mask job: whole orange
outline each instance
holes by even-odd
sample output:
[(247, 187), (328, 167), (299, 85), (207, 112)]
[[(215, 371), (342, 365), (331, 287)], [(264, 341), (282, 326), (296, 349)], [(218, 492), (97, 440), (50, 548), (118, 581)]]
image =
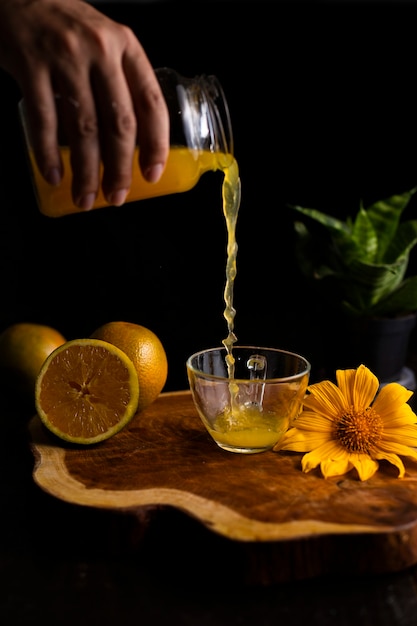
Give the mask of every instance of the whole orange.
[(138, 411), (142, 410), (151, 404), (161, 392), (167, 380), (168, 364), (166, 353), (161, 341), (154, 332), (144, 326), (129, 322), (119, 321), (107, 322), (92, 333), (91, 337), (109, 342), (125, 352), (134, 364), (138, 375), (139, 387), (139, 398)]
[(51, 352), (66, 341), (65, 337), (57, 330), (49, 326), (35, 323), (16, 323), (6, 328), (0, 335), (0, 369), (6, 380), (25, 392), (34, 392), (36, 379), (44, 362)]

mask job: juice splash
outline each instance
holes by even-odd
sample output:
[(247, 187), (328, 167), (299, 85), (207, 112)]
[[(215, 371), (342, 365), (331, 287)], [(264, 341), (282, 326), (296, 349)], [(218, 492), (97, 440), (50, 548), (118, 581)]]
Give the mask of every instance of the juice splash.
[[(203, 173), (221, 169), (225, 171), (228, 165), (234, 158), (229, 155), (219, 154), (208, 151), (201, 151), (180, 147), (171, 147), (169, 154), (166, 167), (160, 180), (156, 183), (149, 183), (143, 177), (138, 164), (138, 148), (136, 148), (132, 168), (132, 185), (126, 199), (127, 202), (187, 191), (194, 187)], [(50, 185), (44, 180), (37, 167), (33, 153), (29, 151), (29, 155), (32, 165), (33, 181), (40, 211), (45, 215), (51, 217), (57, 217), (82, 211), (71, 202), (71, 188), (72, 174), (69, 148), (61, 147), (61, 154), (64, 170), (63, 178), (60, 184), (55, 187)], [(100, 189), (93, 208), (100, 208), (108, 205)]]

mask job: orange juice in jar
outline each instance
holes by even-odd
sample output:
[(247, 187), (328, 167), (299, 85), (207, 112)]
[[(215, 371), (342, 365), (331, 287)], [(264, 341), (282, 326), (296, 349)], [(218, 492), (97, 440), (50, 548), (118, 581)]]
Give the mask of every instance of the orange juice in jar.
[[(220, 83), (215, 76), (198, 76), (191, 79), (183, 77), (173, 70), (166, 67), (155, 70), (167, 103), (170, 116), (170, 150), (165, 170), (157, 183), (149, 183), (142, 176), (138, 161), (140, 146), (136, 148), (132, 165), (132, 184), (126, 202), (187, 191), (194, 187), (204, 172), (227, 169), (233, 161), (233, 139), (227, 103)], [(46, 182), (37, 167), (30, 140), (30, 130), (26, 121), (24, 101), (19, 102), (20, 116), (26, 141), (33, 184), (39, 208), (42, 214), (52, 217), (62, 216), (83, 211), (72, 202), (71, 191), (72, 176), (69, 147), (62, 143), (60, 150), (64, 169), (63, 179), (58, 186), (53, 186)], [(100, 189), (93, 208), (100, 208), (108, 205)]]

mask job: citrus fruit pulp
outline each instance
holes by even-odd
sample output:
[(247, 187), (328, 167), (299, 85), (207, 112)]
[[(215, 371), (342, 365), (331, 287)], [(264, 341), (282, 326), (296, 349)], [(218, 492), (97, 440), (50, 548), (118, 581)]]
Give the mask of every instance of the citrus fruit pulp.
[(165, 350), (160, 340), (154, 332), (143, 326), (130, 322), (117, 321), (106, 323), (94, 331), (91, 337), (106, 341), (116, 346), (126, 353), (136, 368), (139, 382), (140, 394), (138, 411), (142, 410), (153, 402), (161, 392), (167, 380), (168, 364)]
[(53, 351), (43, 364), (36, 382), (35, 402), (38, 415), (47, 428), (57, 436), (67, 441), (82, 444), (92, 444), (107, 439), (121, 430), (133, 417), (137, 409), (139, 397), (139, 385), (135, 367), (127, 355), (115, 346), (104, 341), (92, 339), (77, 339), (65, 343)]
[(16, 323), (6, 328), (0, 335), (0, 369), (7, 373), (7, 379), (19, 386), (25, 391), (29, 391), (33, 394), (37, 377), (44, 362), (54, 349), (66, 342), (66, 338), (57, 330), (49, 326), (35, 323)]

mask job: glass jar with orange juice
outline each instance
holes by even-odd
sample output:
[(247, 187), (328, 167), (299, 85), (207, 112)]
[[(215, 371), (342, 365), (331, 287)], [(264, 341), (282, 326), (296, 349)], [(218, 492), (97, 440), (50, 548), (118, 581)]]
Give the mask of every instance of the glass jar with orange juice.
[[(139, 145), (136, 149), (132, 165), (133, 170), (132, 183), (126, 202), (187, 191), (193, 188), (206, 171), (225, 170), (233, 160), (233, 139), (228, 107), (222, 87), (216, 77), (203, 75), (192, 78), (185, 78), (170, 68), (160, 68), (155, 71), (166, 100), (170, 116), (170, 151), (166, 167), (162, 176), (157, 183), (149, 183), (142, 176), (138, 162)], [(24, 101), (19, 102), (19, 110), (27, 147), (35, 193), (40, 211), (47, 216), (56, 217), (83, 211), (73, 204), (71, 196), (71, 183), (72, 177), (69, 148), (62, 143), (61, 152), (64, 169), (64, 176), (59, 186), (52, 186), (46, 182), (38, 170), (31, 146), (29, 131), (25, 116)], [(103, 207), (108, 205), (101, 191), (99, 191), (93, 208)]]

